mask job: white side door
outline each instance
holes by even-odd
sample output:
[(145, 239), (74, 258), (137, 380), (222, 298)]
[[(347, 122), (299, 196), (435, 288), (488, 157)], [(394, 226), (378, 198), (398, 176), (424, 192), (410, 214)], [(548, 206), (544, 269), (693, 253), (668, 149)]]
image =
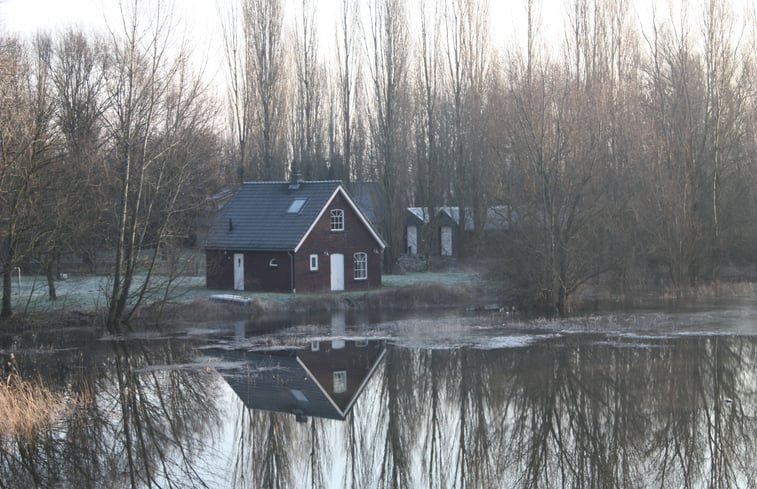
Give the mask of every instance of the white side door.
[(441, 226), (441, 256), (453, 256), (453, 251), (452, 228), (448, 226)]
[(417, 226), (411, 225), (407, 227), (407, 254), (414, 255), (418, 253), (418, 247), (417, 232), (418, 230)]
[(344, 255), (342, 254), (335, 253), (330, 255), (330, 263), (331, 291), (340, 291), (344, 290)]
[(234, 290), (244, 290), (244, 255), (240, 253), (234, 253)]

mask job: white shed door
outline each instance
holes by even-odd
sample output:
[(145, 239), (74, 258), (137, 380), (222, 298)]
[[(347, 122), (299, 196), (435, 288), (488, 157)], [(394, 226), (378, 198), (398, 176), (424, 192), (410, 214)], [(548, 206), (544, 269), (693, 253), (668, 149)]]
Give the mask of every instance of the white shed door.
[(344, 255), (336, 253), (330, 255), (330, 266), (331, 288), (332, 291), (340, 291), (344, 290)]
[(417, 230), (417, 226), (411, 225), (407, 227), (407, 253), (411, 255), (417, 254), (418, 250)]
[(441, 229), (441, 256), (452, 256), (453, 254), (452, 227), (448, 226), (442, 226)]
[(234, 253), (234, 290), (244, 290), (244, 255), (240, 253)]

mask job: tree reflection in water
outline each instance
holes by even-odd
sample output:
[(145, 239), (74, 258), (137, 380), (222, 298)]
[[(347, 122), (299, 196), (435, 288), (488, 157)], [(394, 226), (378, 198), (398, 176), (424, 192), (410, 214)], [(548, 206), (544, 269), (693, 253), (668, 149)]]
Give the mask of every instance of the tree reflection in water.
[[(307, 416), (254, 409), (257, 399), (242, 399), (245, 391), (202, 369), (149, 368), (189, 361), (195, 354), (187, 347), (157, 348), (120, 342), (82, 366), (72, 390), (90, 393), (78, 411), (33, 440), (2, 440), (0, 487), (213, 487), (484, 488), (507, 487), (530, 488), (571, 487), (579, 488), (756, 487), (754, 458), (757, 435), (757, 343), (753, 337), (725, 336), (635, 340), (597, 335), (579, 334), (543, 340), (525, 347), (501, 349), (426, 349), (387, 345), (381, 364), (371, 368), (372, 379), (344, 418), (325, 419), (312, 412)], [(223, 420), (230, 436), (218, 442), (229, 462), (210, 469), (204, 466), (207, 440), (222, 432), (219, 417), (228, 412), (233, 415)], [(251, 369), (251, 385), (266, 385), (259, 373)], [(311, 365), (310, 372), (325, 385), (316, 368)]]
[(63, 361), (69, 374), (62, 377), (56, 372), (47, 372), (47, 378), (71, 384), (71, 391), (79, 393), (80, 401), (70, 415), (58, 421), (52, 429), (38, 433), (31, 439), (7, 439), (0, 436), (0, 488), (49, 487), (83, 488), (204, 487), (204, 482), (197, 470), (197, 459), (211, 433), (218, 428), (219, 419), (215, 410), (214, 398), (218, 380), (212, 373), (199, 369), (185, 369), (165, 367), (188, 361), (195, 356), (193, 351), (178, 343), (143, 344), (132, 342), (113, 342), (89, 356), (70, 356)]
[[(522, 487), (631, 488), (664, 487), (755, 487), (755, 470), (752, 463), (757, 438), (755, 418), (755, 342), (747, 338), (725, 337), (658, 340), (648, 345), (604, 341), (605, 337), (578, 336), (572, 339), (551, 340), (525, 348), (498, 350), (461, 349), (457, 350), (389, 348), (376, 382), (359, 401), (352, 415), (342, 424), (312, 419), (307, 427), (298, 427), (292, 416), (255, 413), (248, 418), (260, 433), (248, 438), (259, 440), (258, 457), (245, 466), (250, 474), (259, 472), (251, 467), (283, 467), (276, 479), (259, 479), (251, 486), (386, 488), (417, 487), (441, 488)], [(310, 467), (309, 475), (297, 479), (295, 467)], [(267, 468), (259, 473), (273, 475)]]

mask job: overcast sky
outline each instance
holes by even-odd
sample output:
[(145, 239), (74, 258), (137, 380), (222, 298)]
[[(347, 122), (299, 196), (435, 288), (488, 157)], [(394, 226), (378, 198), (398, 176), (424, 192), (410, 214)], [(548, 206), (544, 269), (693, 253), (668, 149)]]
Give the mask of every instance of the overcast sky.
[[(0, 21), (5, 32), (35, 32), (41, 29), (54, 31), (71, 25), (87, 28), (104, 28), (106, 15), (113, 20), (117, 15), (118, 0), (0, 0)], [(176, 7), (194, 38), (215, 38), (219, 28), (218, 5), (237, 0), (176, 0)], [(505, 41), (506, 37), (517, 31), (525, 16), (525, 0), (492, 0), (490, 8), (491, 31), (495, 42), (501, 43)], [(333, 38), (335, 27), (334, 17), (339, 0), (316, 0), (320, 21), (320, 29), (324, 38)], [(541, 0), (543, 21), (548, 24), (561, 22), (564, 0)], [(415, 2), (408, 0), (409, 18), (417, 18)], [(300, 2), (297, 0), (284, 0), (289, 9)]]
[[(0, 31), (15, 33), (33, 33), (39, 30), (55, 31), (72, 26), (88, 29), (105, 30), (107, 17), (113, 26), (118, 19), (118, 0), (0, 0)], [(195, 57), (210, 66), (220, 66), (222, 51), (220, 36), (219, 5), (240, 0), (175, 0), (179, 23), (186, 28), (187, 36), (193, 44)], [(490, 25), (494, 47), (501, 49), (508, 47), (514, 42), (525, 43), (525, 0), (490, 0)], [(542, 21), (541, 33), (546, 42), (560, 43), (563, 37), (558, 34), (565, 23), (565, 5), (569, 0), (537, 0)], [(337, 0), (316, 0), (319, 17), (319, 27), (322, 53), (333, 51)], [(652, 4), (666, 5), (668, 0), (631, 0), (632, 6), (628, 11), (632, 22), (642, 22), (649, 19)], [(735, 11), (742, 16), (746, 8), (755, 8), (756, 0), (729, 0)], [(675, 2), (687, 2), (692, 12), (691, 17), (696, 17), (704, 0), (671, 0)], [(409, 19), (417, 18), (417, 2), (408, 0)], [(285, 0), (286, 7), (291, 11), (294, 5), (300, 4), (300, 0)], [(662, 18), (666, 15), (668, 7), (660, 7)], [(753, 19), (750, 27), (753, 32), (756, 27)]]

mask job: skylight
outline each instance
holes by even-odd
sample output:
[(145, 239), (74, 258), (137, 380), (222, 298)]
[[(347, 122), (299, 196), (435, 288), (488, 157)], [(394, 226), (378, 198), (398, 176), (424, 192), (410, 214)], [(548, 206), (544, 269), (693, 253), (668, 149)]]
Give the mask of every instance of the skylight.
[(305, 403), (309, 402), (308, 398), (305, 395), (302, 391), (295, 389), (290, 389), (291, 394), (295, 397), (296, 400), (300, 402)]
[(304, 205), (307, 199), (303, 198), (298, 198), (293, 200), (287, 211), (287, 213), (295, 214), (300, 212), (300, 211)]

